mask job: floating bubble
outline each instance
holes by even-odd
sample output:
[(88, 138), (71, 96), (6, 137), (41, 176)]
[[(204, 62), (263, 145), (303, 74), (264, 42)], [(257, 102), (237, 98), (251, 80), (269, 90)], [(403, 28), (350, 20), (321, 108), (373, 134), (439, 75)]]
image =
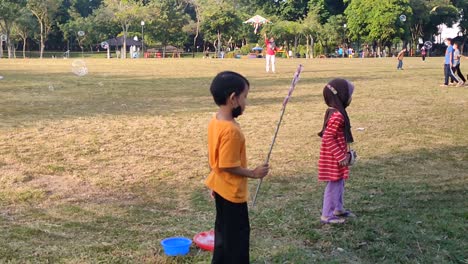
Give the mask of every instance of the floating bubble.
[(424, 47), (427, 49), (431, 49), (433, 45), (431, 41), (427, 41), (424, 43)]
[(5, 78), (2, 76), (0, 76), (0, 80), (3, 80)]
[(405, 22), (407, 18), (406, 15), (400, 15), (399, 19), (400, 19), (401, 22)]
[(98, 86), (101, 87), (105, 86), (104, 85), (103, 82), (98, 82)]
[(104, 41), (103, 43), (102, 41), (100, 45), (102, 47), (100, 48), (107, 49), (109, 48), (109, 46), (108, 42)]
[(85, 62), (82, 60), (74, 60), (72, 63), (72, 72), (76, 75), (81, 77), (86, 75), (87, 73), (88, 75), (88, 69)]
[(86, 34), (85, 33), (84, 31), (78, 31), (78, 36), (82, 37)]
[(48, 87), (49, 91), (54, 91), (55, 89), (55, 87), (51, 84), (50, 83)]
[(1, 35), (0, 36), (0, 40), (3, 41), (7, 41), (7, 35), (3, 34)]

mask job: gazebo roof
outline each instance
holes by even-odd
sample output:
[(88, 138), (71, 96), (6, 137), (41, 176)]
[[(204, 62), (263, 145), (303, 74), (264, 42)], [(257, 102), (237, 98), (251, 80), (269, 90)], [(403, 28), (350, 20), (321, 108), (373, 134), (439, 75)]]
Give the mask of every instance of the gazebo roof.
[[(105, 41), (112, 47), (119, 46), (123, 46), (124, 38), (123, 36), (119, 36), (121, 37), (116, 37)], [(126, 45), (129, 46), (140, 46), (141, 48), (142, 44), (141, 41), (136, 41), (132, 38), (127, 36), (126, 41)]]

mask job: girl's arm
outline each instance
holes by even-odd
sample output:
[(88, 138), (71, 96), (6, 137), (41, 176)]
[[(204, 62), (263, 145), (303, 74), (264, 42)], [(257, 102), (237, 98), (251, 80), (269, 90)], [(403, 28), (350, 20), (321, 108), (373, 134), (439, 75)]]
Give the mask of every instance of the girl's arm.
[(344, 120), (342, 119), (334, 118), (329, 120), (329, 121), (322, 137), (322, 139), (326, 145), (327, 144), (330, 148), (330, 150), (335, 159), (340, 163), (340, 165), (344, 162), (346, 162), (348, 157), (347, 156), (346, 150), (341, 149), (338, 143), (338, 140), (336, 139), (338, 130), (339, 127), (344, 125)]

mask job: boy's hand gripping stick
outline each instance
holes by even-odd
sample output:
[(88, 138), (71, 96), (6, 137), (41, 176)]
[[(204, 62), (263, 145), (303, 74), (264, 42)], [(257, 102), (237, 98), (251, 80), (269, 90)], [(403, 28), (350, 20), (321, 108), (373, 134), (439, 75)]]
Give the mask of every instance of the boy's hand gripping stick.
[[(300, 64), (297, 69), (292, 80), (291, 85), (289, 89), (288, 94), (285, 98), (282, 105), (281, 114), (270, 146), (265, 163), (266, 164), (270, 163), (269, 162), (273, 147), (275, 143), (278, 132), (285, 112), (286, 106), (298, 81), (303, 68), (302, 64)], [(255, 206), (256, 201), (258, 193), (262, 183), (263, 179), (263, 178), (259, 180), (253, 200), (252, 205), (252, 207)]]

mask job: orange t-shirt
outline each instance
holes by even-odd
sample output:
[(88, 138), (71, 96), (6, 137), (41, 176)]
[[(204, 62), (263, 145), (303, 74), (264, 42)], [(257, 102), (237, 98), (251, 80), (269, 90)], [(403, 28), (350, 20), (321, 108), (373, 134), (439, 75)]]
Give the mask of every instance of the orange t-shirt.
[(211, 171), (205, 182), (207, 186), (227, 200), (234, 203), (240, 203), (247, 202), (248, 196), (247, 177), (236, 175), (223, 170), (222, 168), (247, 167), (246, 151), (245, 142), (245, 138), (238, 124), (234, 121), (217, 120), (216, 115), (210, 122), (208, 128), (208, 143), (209, 163)]

